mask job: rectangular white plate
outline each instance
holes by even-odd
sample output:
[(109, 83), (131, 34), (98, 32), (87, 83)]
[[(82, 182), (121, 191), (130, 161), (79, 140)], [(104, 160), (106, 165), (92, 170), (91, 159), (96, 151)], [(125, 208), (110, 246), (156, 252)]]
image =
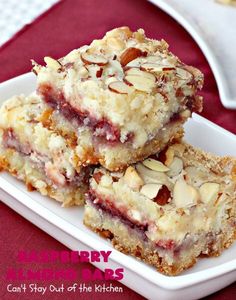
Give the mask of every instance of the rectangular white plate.
[[(236, 244), (224, 252), (220, 257), (216, 258), (200, 259), (196, 265), (182, 274), (176, 277), (167, 277), (155, 271), (155, 269), (129, 256), (123, 254), (113, 249), (109, 243), (92, 232), (85, 227), (82, 222), (83, 212), (83, 208), (74, 207), (65, 209), (60, 207), (60, 205), (55, 201), (42, 196), (36, 192), (28, 192), (23, 184), (6, 173), (0, 173), (0, 199), (10, 207), (53, 237), (71, 249), (76, 250), (113, 250), (109, 263), (110, 268), (124, 267), (125, 271), (122, 283), (149, 299), (189, 299), (198, 299), (223, 288), (236, 280)], [(236, 136), (217, 126), (205, 119), (195, 114), (192, 119), (188, 121), (185, 127), (186, 131), (186, 140), (194, 145), (215, 153), (221, 155), (227, 154), (232, 155), (236, 155)], [(0, 104), (6, 99), (16, 94), (24, 93), (27, 94), (34, 90), (35, 86), (35, 78), (33, 74), (26, 74), (0, 84)], [(94, 263), (95, 266), (101, 269), (106, 269), (108, 265), (100, 263)]]

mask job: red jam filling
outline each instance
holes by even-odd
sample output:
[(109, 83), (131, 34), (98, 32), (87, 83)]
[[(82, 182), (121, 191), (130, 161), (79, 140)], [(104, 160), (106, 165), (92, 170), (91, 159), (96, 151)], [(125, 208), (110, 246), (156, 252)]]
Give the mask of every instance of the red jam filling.
[(19, 140), (14, 131), (12, 128), (7, 128), (9, 129), (5, 129), (3, 133), (3, 145), (5, 148), (14, 149), (18, 152), (22, 153), (26, 155), (28, 155), (31, 153), (31, 149), (29, 145), (24, 145), (20, 144)]
[[(104, 201), (93, 191), (95, 190), (90, 190), (88, 194), (86, 195), (87, 199), (87, 201), (97, 209), (99, 210), (100, 209), (104, 212), (112, 217), (116, 217), (120, 219), (120, 221), (131, 228), (136, 230), (140, 232), (144, 240), (147, 241), (147, 237), (145, 233), (148, 229), (148, 225), (149, 225), (147, 222), (142, 224), (142, 223), (135, 221), (131, 220), (128, 216), (127, 213), (119, 211), (114, 205), (112, 201), (109, 201), (109, 199), (106, 199), (105, 204)], [(175, 255), (177, 255), (179, 250), (174, 240), (170, 239), (166, 239), (166, 240), (163, 239), (156, 242), (156, 247), (161, 248), (169, 251), (173, 251)]]
[[(98, 120), (92, 116), (91, 116), (89, 112), (83, 112), (71, 106), (66, 100), (62, 92), (55, 92), (51, 86), (47, 85), (41, 85), (38, 90), (39, 94), (40, 94), (44, 97), (44, 101), (54, 109), (59, 111), (67, 120), (71, 121), (76, 120), (77, 124), (80, 126), (84, 124), (87, 126), (91, 127), (93, 131), (95, 136), (105, 139), (110, 142), (120, 142), (120, 132), (119, 128), (106, 119), (105, 118)], [(130, 141), (132, 135), (129, 135), (125, 142)]]
[(147, 223), (143, 223), (135, 222), (128, 217), (127, 213), (119, 211), (114, 205), (112, 201), (109, 201), (109, 199), (106, 199), (106, 203), (103, 203), (103, 200), (97, 196), (95, 192), (91, 189), (88, 194), (86, 196), (88, 201), (94, 206), (98, 209), (100, 209), (111, 216), (119, 218), (124, 224), (129, 226), (130, 228), (138, 230), (142, 235), (145, 240), (147, 240), (147, 237), (145, 233), (148, 229), (148, 225)]
[(175, 242), (173, 241), (175, 240), (169, 239), (165, 240), (158, 240), (160, 241), (156, 242), (156, 246), (167, 250), (174, 250), (176, 246)]
[[(37, 165), (38, 168), (44, 170), (45, 172), (45, 163), (49, 161), (48, 157), (39, 153), (38, 153), (31, 148), (29, 144), (24, 145), (20, 143), (20, 142), (17, 136), (12, 128), (9, 128), (4, 130), (3, 137), (3, 145), (7, 150), (7, 148), (16, 150), (17, 152), (30, 157), (31, 153), (38, 157), (38, 162), (32, 162)], [(88, 185), (89, 180), (90, 176), (90, 168), (86, 167), (83, 167), (80, 172), (80, 173), (75, 172), (75, 174), (72, 178), (68, 178), (64, 172), (62, 175), (65, 179), (65, 185), (78, 186), (82, 184), (80, 183)], [(52, 180), (55, 185), (58, 185), (58, 182)]]

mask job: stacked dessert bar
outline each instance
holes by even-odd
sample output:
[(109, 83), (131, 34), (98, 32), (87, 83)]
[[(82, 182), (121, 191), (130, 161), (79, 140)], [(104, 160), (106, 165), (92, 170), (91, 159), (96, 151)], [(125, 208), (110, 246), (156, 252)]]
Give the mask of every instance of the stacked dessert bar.
[(160, 271), (168, 275), (175, 275), (192, 266), (200, 255), (213, 256), (218, 256), (223, 250), (231, 245), (236, 237), (236, 159), (228, 158), (222, 158), (208, 154), (182, 142), (173, 144), (157, 155), (153, 155), (149, 158), (130, 166), (121, 172), (112, 173), (101, 167), (96, 169), (90, 182), (90, 188), (85, 209), (84, 223), (93, 230), (111, 240), (116, 249), (137, 257), (154, 266)]
[(112, 171), (119, 170), (130, 164), (141, 160), (165, 147), (171, 140), (182, 135), (182, 125), (193, 111), (202, 111), (202, 98), (196, 94), (203, 84), (203, 76), (201, 72), (194, 68), (184, 64), (168, 50), (168, 45), (163, 41), (152, 40), (145, 37), (143, 29), (133, 33), (126, 27), (109, 31), (103, 39), (93, 41), (90, 46), (85, 46), (73, 51), (58, 61), (46, 56), (46, 67), (35, 64), (34, 70), (38, 79), (38, 92), (42, 98), (53, 110), (73, 124), (77, 134), (80, 138), (80, 143), (77, 152), (81, 164), (99, 163), (106, 168)]
[(121, 27), (108, 32), (105, 37), (73, 51), (58, 61), (50, 57), (45, 57), (46, 67), (33, 62), (33, 70), (37, 77), (37, 92), (27, 97), (19, 96), (9, 100), (1, 107), (0, 132), (1, 143), (0, 156), (0, 166), (25, 182), (30, 189), (36, 189), (42, 193), (61, 201), (63, 205), (82, 204), (86, 201), (84, 219), (84, 223), (93, 230), (111, 240), (116, 249), (135, 256), (152, 265), (165, 274), (175, 275), (194, 264), (200, 255), (218, 255), (234, 241), (236, 233), (235, 225), (236, 179), (236, 160), (228, 157), (222, 158), (208, 154), (183, 142), (183, 125), (193, 112), (200, 112), (202, 108), (202, 98), (198, 94), (203, 84), (203, 76), (200, 71), (183, 63), (168, 50), (168, 44), (164, 41), (153, 40), (146, 37), (142, 29), (132, 33), (128, 27)]
[(15, 96), (4, 103), (0, 109), (0, 167), (25, 182), (29, 190), (37, 189), (42, 195), (47, 195), (61, 202), (65, 206), (73, 205), (75, 204), (80, 205), (84, 203), (84, 195), (87, 190), (90, 170), (91, 168), (78, 165), (78, 159), (75, 152), (76, 137), (70, 136), (66, 136), (62, 130), (62, 126), (53, 115), (51, 109), (43, 103), (39, 96), (38, 97), (35, 93), (27, 97), (23, 96)]

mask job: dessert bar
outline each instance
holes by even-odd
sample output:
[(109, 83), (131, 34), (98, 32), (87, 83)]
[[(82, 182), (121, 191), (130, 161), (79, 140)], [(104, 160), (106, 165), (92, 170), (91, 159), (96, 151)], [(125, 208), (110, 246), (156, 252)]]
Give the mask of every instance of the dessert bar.
[(124, 172), (109, 172), (101, 167), (96, 169), (90, 182), (90, 188), (87, 197), (84, 218), (84, 223), (94, 231), (111, 240), (115, 248), (125, 253), (130, 254), (156, 267), (158, 271), (168, 275), (176, 275), (195, 264), (199, 256), (219, 256), (223, 250), (231, 245), (236, 237), (236, 159), (228, 157), (219, 157), (202, 151), (184, 143), (175, 143), (161, 152), (158, 156), (154, 155), (143, 161), (128, 167)]
[[(202, 111), (202, 98), (197, 94), (203, 84), (203, 76), (201, 72), (193, 67), (186, 65), (168, 50), (168, 45), (164, 40), (159, 41), (147, 38), (142, 28), (134, 33), (127, 27), (121, 27), (108, 32), (102, 39), (93, 41), (89, 46), (84, 46), (71, 52), (67, 55), (57, 60), (50, 57), (45, 57), (46, 66), (40, 66), (34, 62), (33, 70), (37, 75), (37, 91), (45, 103), (70, 122), (80, 139), (82, 145), (79, 149), (80, 164), (99, 163), (111, 171), (117, 171), (163, 149), (170, 141), (183, 135), (182, 125), (192, 113)], [(85, 135), (86, 142), (82, 142)]]
[(76, 156), (71, 137), (63, 137), (60, 132), (52, 129), (49, 116), (51, 109), (44, 104), (36, 94), (33, 94), (28, 97), (23, 96), (16, 96), (10, 99), (3, 104), (0, 110), (0, 169), (8, 171), (19, 179), (25, 182), (29, 190), (39, 190), (43, 195), (47, 195), (61, 202), (65, 206), (76, 204), (80, 205), (84, 203), (84, 194), (87, 190), (90, 168), (86, 167), (78, 166)]

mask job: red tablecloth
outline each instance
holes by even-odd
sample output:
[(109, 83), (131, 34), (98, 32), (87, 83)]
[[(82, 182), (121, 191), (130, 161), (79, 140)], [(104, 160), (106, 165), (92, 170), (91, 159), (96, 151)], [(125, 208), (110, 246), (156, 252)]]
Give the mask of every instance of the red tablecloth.
[[(44, 55), (60, 57), (77, 47), (89, 42), (95, 38), (102, 37), (107, 30), (127, 24), (131, 29), (144, 28), (148, 36), (155, 38), (164, 38), (171, 45), (170, 49), (185, 62), (202, 70), (205, 75), (205, 86), (202, 92), (205, 99), (205, 105), (202, 115), (236, 134), (236, 111), (227, 110), (221, 105), (217, 88), (212, 72), (200, 49), (186, 31), (166, 14), (151, 4), (143, 0), (105, 0), (101, 1), (89, 0), (63, 0), (37, 19), (34, 23), (27, 26), (12, 39), (0, 48), (0, 82), (29, 71), (31, 69), (30, 60), (32, 58), (42, 64)], [(66, 248), (43, 232), (18, 215), (1, 203), (0, 208), (1, 236), (1, 290), (0, 299), (65, 299), (66, 294), (49, 294), (45, 296), (26, 294), (12, 294), (6, 293), (6, 281), (4, 277), (7, 267), (16, 266), (16, 256), (19, 249), (31, 249), (46, 250), (51, 249), (62, 250)], [(70, 299), (98, 299), (102, 298), (125, 299), (142, 299), (136, 293), (123, 286), (123, 294), (93, 294), (69, 295)], [(236, 299), (236, 286), (230, 286), (206, 299)], [(78, 268), (87, 266), (78, 264)], [(31, 266), (36, 269), (42, 266)], [(89, 263), (88, 268), (94, 268)], [(122, 286), (118, 282), (116, 286)], [(155, 299), (159, 299), (157, 294)]]

